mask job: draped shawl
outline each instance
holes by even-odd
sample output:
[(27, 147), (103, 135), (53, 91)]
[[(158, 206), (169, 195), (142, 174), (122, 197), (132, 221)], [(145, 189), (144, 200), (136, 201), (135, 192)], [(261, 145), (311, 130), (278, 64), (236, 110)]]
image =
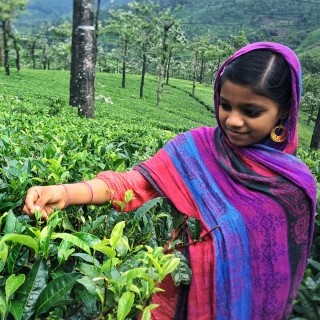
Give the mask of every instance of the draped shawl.
[(200, 219), (204, 234), (218, 226), (204, 241), (189, 247), (190, 261), (193, 275), (189, 292), (187, 309), (188, 319), (206, 320), (211, 319), (283, 319), (289, 316), (299, 285), (302, 280), (312, 239), (316, 197), (316, 187), (314, 179), (306, 166), (294, 156), (297, 146), (297, 127), (299, 104), (301, 92), (301, 71), (299, 62), (292, 50), (285, 46), (274, 43), (262, 42), (248, 45), (237, 52), (223, 64), (217, 74), (214, 90), (215, 113), (218, 120), (220, 84), (220, 77), (225, 65), (245, 53), (257, 49), (269, 49), (282, 55), (290, 65), (292, 82), (292, 99), (289, 117), (284, 123), (289, 133), (285, 142), (276, 144), (267, 138), (263, 144), (255, 144), (244, 147), (236, 147), (230, 144), (218, 121), (218, 128), (203, 127), (183, 133), (170, 141), (155, 156), (136, 167), (155, 188), (170, 200), (182, 214)]

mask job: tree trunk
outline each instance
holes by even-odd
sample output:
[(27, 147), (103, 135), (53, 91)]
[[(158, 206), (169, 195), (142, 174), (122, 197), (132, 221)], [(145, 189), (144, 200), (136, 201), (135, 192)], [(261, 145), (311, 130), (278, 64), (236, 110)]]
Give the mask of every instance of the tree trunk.
[(167, 66), (166, 75), (166, 82), (167, 86), (169, 84), (170, 70), (171, 65), (172, 51), (170, 51), (169, 54)]
[(194, 99), (195, 95), (196, 81), (196, 70), (197, 54), (194, 58), (193, 65), (192, 83), (192, 96)]
[(8, 36), (12, 39), (14, 48), (16, 55), (15, 63), (17, 71), (18, 72), (19, 72), (21, 68), (20, 67), (20, 49), (18, 45), (17, 40), (15, 36), (15, 35), (10, 32), (8, 32)]
[(79, 32), (78, 28), (80, 25), (81, 17), (83, 14), (82, 0), (81, 1), (77, 0), (73, 0), (73, 15), (72, 38), (71, 58), (70, 77), (70, 91), (69, 104), (72, 106), (77, 107), (79, 103), (78, 98), (79, 86), (78, 82), (78, 78), (79, 70), (78, 72), (79, 52)]
[(35, 57), (35, 49), (36, 43), (34, 40), (31, 45), (30, 51), (31, 55), (32, 62), (33, 68), (34, 69), (36, 68)]
[(214, 84), (215, 77), (216, 73), (219, 69), (220, 65), (220, 61), (221, 59), (219, 58), (216, 66), (211, 73), (211, 83)]
[(95, 55), (94, 60), (94, 65), (96, 66), (98, 51), (98, 43), (99, 25), (100, 10), (101, 6), (101, 0), (98, 0), (97, 3), (97, 8), (95, 16), (95, 31), (94, 48), (95, 46), (94, 51)]
[(201, 61), (200, 72), (199, 78), (199, 82), (201, 85), (204, 79), (204, 64), (205, 66), (204, 61), (204, 60), (202, 57)]
[(168, 33), (173, 24), (173, 22), (169, 25), (164, 25), (163, 30), (162, 50), (162, 54), (160, 66), (159, 76), (159, 80), (157, 96), (157, 106), (159, 106), (161, 101), (162, 87), (163, 89), (163, 82), (165, 74), (166, 58), (167, 60), (168, 48), (167, 41)]
[(9, 56), (8, 39), (7, 26), (7, 22), (8, 21), (5, 20), (1, 21), (1, 28), (3, 32), (3, 42), (4, 56), (4, 60), (5, 74), (9, 76), (10, 75), (9, 60)]
[(319, 106), (318, 114), (316, 120), (314, 129), (311, 141), (310, 148), (316, 149), (319, 150), (320, 148), (320, 108)]
[(140, 89), (140, 98), (144, 97), (143, 96), (144, 82), (146, 70), (147, 55), (146, 54), (146, 49), (144, 46), (143, 53), (142, 70), (141, 74)]
[(7, 41), (9, 37), (12, 40), (14, 49), (16, 54), (16, 55), (15, 63), (16, 67), (18, 73), (20, 70), (20, 51), (17, 40), (15, 36), (11, 31), (10, 21), (8, 19), (5, 24), (5, 30), (7, 37)]
[(126, 62), (128, 50), (128, 45), (129, 41), (128, 37), (126, 37), (124, 43), (123, 61), (122, 72), (122, 88), (125, 88), (126, 82)]
[(314, 105), (312, 104), (310, 108), (309, 115), (307, 122), (308, 127), (309, 126), (311, 121), (313, 118), (314, 109)]
[(43, 66), (43, 70), (46, 70), (47, 66), (47, 59), (46, 48), (44, 45), (43, 50), (42, 56)]
[(96, 55), (95, 50), (95, 37), (94, 14), (94, 0), (74, 0), (74, 7), (73, 36), (75, 37), (72, 42), (73, 46), (72, 51), (72, 65), (70, 85), (70, 100), (73, 106), (76, 105), (78, 108), (78, 115), (89, 117), (94, 117), (94, 92), (95, 70), (95, 59)]

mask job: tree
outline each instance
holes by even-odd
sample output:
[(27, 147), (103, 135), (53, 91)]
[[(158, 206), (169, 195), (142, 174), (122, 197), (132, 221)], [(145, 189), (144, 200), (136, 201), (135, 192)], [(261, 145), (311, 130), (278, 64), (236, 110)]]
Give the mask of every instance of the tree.
[(72, 41), (72, 56), (71, 65), (70, 88), (70, 105), (78, 107), (78, 115), (89, 117), (94, 117), (94, 90), (96, 49), (94, 15), (95, 0), (73, 0), (73, 18)]
[(2, 29), (3, 39), (4, 60), (5, 72), (6, 75), (10, 75), (9, 60), (9, 37), (14, 40), (14, 46), (16, 51), (17, 57), (16, 61), (17, 69), (20, 69), (19, 54), (19, 48), (17, 44), (16, 39), (12, 32), (11, 28), (11, 24), (12, 20), (16, 17), (19, 11), (25, 8), (26, 2), (25, 0), (9, 0), (5, 1), (0, 1), (0, 28)]
[(19, 47), (17, 36), (12, 32), (11, 28), (12, 27), (8, 28), (8, 36), (11, 40), (13, 44), (14, 49), (16, 54), (16, 58), (15, 63), (17, 71), (18, 73), (20, 70), (20, 45)]
[[(305, 93), (303, 94), (302, 101), (302, 107), (307, 106), (309, 114), (308, 123), (309, 124), (311, 120), (315, 120), (315, 124), (310, 144), (310, 148), (316, 149), (320, 149), (320, 98), (318, 98), (320, 93), (319, 85), (320, 83), (320, 76), (310, 74), (306, 74), (303, 79), (303, 85)], [(316, 117), (314, 117), (314, 112), (318, 113)]]
[(122, 88), (125, 88), (126, 82), (126, 67), (128, 52), (129, 43), (135, 38), (137, 37), (137, 20), (132, 12), (128, 11), (124, 11), (123, 9), (120, 9), (116, 11), (110, 11), (110, 18), (107, 24), (107, 32), (110, 33), (117, 34), (119, 37), (122, 44)]
[(156, 38), (157, 33), (156, 16), (159, 9), (159, 5), (150, 0), (136, 0), (129, 4), (134, 10), (134, 14), (135, 14), (137, 18), (138, 34), (137, 42), (140, 48), (142, 57), (141, 77), (140, 84), (140, 98), (144, 97), (143, 96), (144, 84), (147, 67), (147, 51), (152, 45)]
[(172, 15), (170, 9), (166, 10), (162, 17), (159, 18), (160, 22), (162, 25), (162, 34), (161, 55), (160, 62), (159, 75), (159, 79), (157, 95), (157, 106), (161, 105), (160, 104), (162, 91), (164, 76), (165, 78), (166, 65), (169, 54), (168, 43), (167, 44), (170, 29), (172, 28), (175, 23), (175, 19)]
[(312, 55), (308, 53), (301, 55), (300, 60), (301, 64), (303, 67), (304, 71), (306, 71), (312, 74), (316, 74), (320, 72), (320, 57), (318, 56)]
[(192, 96), (195, 97), (195, 92), (198, 67), (199, 64), (200, 66), (199, 79), (200, 84), (202, 81), (204, 76), (204, 72), (205, 54), (208, 49), (209, 45), (210, 45), (212, 36), (209, 34), (206, 35), (197, 37), (194, 41), (190, 43), (189, 48), (191, 49), (192, 55)]
[(211, 69), (210, 67), (211, 75), (211, 83), (213, 84), (216, 72), (218, 71), (223, 60), (224, 60), (232, 54), (235, 50), (235, 48), (228, 42), (230, 41), (226, 41), (219, 39), (212, 45), (212, 46), (208, 53), (206, 54), (210, 57), (207, 58), (211, 61)]
[(244, 31), (240, 31), (237, 35), (231, 35), (230, 38), (231, 45), (235, 48), (235, 51), (238, 50), (243, 47), (249, 42)]
[(314, 129), (310, 145), (310, 148), (319, 149), (320, 149), (320, 107), (319, 107)]
[(170, 72), (172, 61), (178, 51), (181, 56), (181, 54), (182, 50), (187, 47), (187, 40), (185, 37), (184, 33), (180, 27), (180, 25), (176, 22), (172, 31), (170, 35), (169, 40), (168, 46), (169, 54), (167, 61), (166, 70), (166, 82), (167, 86), (169, 84), (169, 80)]
[(70, 68), (71, 56), (70, 57), (71, 50), (70, 39), (72, 34), (71, 29), (72, 31), (72, 26), (70, 22), (65, 21), (57, 26), (51, 26), (49, 29), (49, 35), (44, 35), (48, 46), (47, 64), (49, 65), (53, 64), (54, 68), (67, 70)]

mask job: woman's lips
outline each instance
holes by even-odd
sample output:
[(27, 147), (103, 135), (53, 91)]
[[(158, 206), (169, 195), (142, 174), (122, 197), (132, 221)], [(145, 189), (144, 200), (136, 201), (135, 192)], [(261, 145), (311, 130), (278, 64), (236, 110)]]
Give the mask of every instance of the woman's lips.
[(226, 130), (228, 135), (234, 137), (238, 137), (243, 135), (246, 134), (246, 133), (233, 130), (227, 128)]

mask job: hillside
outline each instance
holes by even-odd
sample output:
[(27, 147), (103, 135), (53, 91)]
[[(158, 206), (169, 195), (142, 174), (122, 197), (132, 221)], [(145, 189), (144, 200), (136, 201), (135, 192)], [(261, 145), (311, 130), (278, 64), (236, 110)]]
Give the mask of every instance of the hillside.
[[(48, 1), (38, 0), (27, 0), (26, 11), (20, 14), (19, 18), (17, 19), (16, 24), (17, 28), (22, 32), (35, 26), (44, 23), (51, 23), (55, 24), (67, 19), (71, 19), (72, 15), (72, 6), (73, 0), (52, 0)], [(127, 4), (130, 0), (109, 0), (105, 1), (101, 1), (101, 5), (103, 10), (109, 10), (122, 5)]]
[(221, 37), (226, 37), (231, 34), (235, 34), (242, 30), (245, 31), (250, 41), (265, 40), (277, 40), (285, 43), (293, 47), (299, 46), (305, 35), (319, 27), (318, 22), (320, 19), (320, 1), (283, 1), (271, 0), (267, 1), (257, 0), (244, 0), (214, 1), (198, 0), (197, 2), (191, 1), (180, 10), (179, 16), (183, 21), (184, 29), (189, 36), (193, 36), (201, 33), (210, 32)]
[[(226, 1), (212, 0), (200, 0), (196, 1), (186, 0), (182, 1), (166, 0), (160, 0), (161, 6), (169, 6), (175, 4), (183, 4), (177, 11), (177, 15), (181, 22), (182, 27), (185, 32), (186, 36), (190, 39), (197, 35), (202, 35), (209, 32), (219, 37), (227, 37), (240, 31), (245, 31), (250, 41), (267, 40), (274, 40), (282, 42), (294, 48), (303, 47), (302, 42), (310, 32), (317, 30), (319, 26), (320, 16), (320, 0), (308, 0), (304, 1), (296, 0), (285, 0), (281, 1), (273, 0), (266, 1), (262, 0), (230, 0)], [(27, 11), (20, 16), (16, 23), (17, 27), (23, 33), (27, 29), (38, 24), (45, 22), (55, 22), (65, 19), (70, 19), (72, 10), (72, 0), (67, 0), (63, 1), (57, 0), (46, 1), (38, 0), (27, 0)], [(109, 9), (125, 5), (131, 0), (110, 0), (101, 2), (103, 12), (101, 16), (105, 17)], [(319, 46), (319, 37), (310, 42), (311, 48)]]

